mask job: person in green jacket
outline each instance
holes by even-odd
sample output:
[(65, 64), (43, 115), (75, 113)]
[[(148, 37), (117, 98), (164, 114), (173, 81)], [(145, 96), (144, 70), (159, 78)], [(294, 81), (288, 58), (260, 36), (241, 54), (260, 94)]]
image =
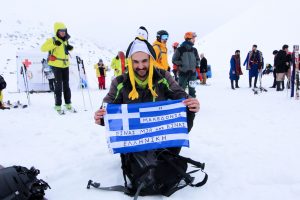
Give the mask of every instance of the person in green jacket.
[(69, 44), (68, 40), (69, 40), (70, 36), (67, 31), (65, 24), (57, 21), (54, 25), (54, 32), (55, 36), (51, 38), (48, 38), (41, 48), (41, 51), (45, 52), (49, 52), (48, 65), (52, 67), (54, 72), (55, 80), (55, 108), (57, 111), (61, 111), (62, 97), (62, 92), (63, 90), (66, 109), (70, 110), (72, 109), (71, 100), (71, 91), (69, 85), (69, 67), (70, 63), (69, 56), (69, 51), (73, 50), (73, 46)]

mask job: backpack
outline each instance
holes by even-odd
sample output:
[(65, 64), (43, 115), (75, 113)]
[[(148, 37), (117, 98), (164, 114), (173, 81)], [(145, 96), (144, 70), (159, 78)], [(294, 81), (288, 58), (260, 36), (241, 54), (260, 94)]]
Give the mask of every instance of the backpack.
[[(100, 183), (95, 183), (90, 179), (86, 188), (90, 189), (90, 186), (103, 190), (124, 192), (126, 195), (133, 196), (135, 200), (140, 196), (153, 195), (163, 195), (168, 197), (177, 191), (187, 186), (198, 187), (202, 186), (207, 182), (208, 176), (204, 171), (205, 164), (193, 160), (176, 154), (168, 149), (160, 149), (156, 150), (139, 152), (125, 154), (121, 154), (122, 167), (124, 180), (125, 182), (124, 186), (120, 185), (109, 187), (100, 187)], [(194, 184), (194, 179), (190, 174), (198, 171), (201, 170), (205, 175), (202, 181)], [(188, 164), (191, 164), (197, 169), (187, 173)]]
[(1, 90), (5, 89), (7, 85), (5, 80), (4, 79), (2, 75), (0, 75), (0, 90)]
[(154, 44), (156, 45), (152, 45), (154, 46), (152, 47), (157, 46), (159, 50), (159, 54), (157, 55), (156, 55), (158, 60), (161, 60), (162, 56), (162, 54), (166, 54), (168, 52), (164, 52), (160, 49), (162, 48), (157, 44)]
[(43, 191), (50, 187), (46, 182), (40, 179), (37, 179), (37, 175), (41, 172), (33, 167), (32, 166), (29, 170), (25, 167), (19, 166), (14, 166), (0, 169), (0, 199), (5, 200), (42, 200), (45, 194)]

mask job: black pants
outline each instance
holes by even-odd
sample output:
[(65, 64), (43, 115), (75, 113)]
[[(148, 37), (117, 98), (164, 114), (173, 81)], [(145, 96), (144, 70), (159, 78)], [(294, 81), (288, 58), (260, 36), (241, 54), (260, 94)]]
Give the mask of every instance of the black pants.
[(53, 70), (55, 78), (55, 104), (56, 106), (60, 106), (62, 103), (62, 90), (64, 94), (64, 99), (66, 104), (70, 104), (71, 102), (71, 91), (69, 85), (69, 68), (63, 68), (53, 67)]
[(273, 74), (273, 78), (274, 78), (272, 87), (276, 87), (276, 71), (274, 69)]
[(50, 91), (54, 92), (55, 84), (54, 86), (55, 82), (55, 79), (48, 79), (49, 85), (49, 87)]

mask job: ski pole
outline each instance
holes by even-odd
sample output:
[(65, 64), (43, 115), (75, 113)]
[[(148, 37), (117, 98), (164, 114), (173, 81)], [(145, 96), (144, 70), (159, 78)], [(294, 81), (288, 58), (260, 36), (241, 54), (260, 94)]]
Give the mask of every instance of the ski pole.
[(30, 105), (30, 101), (29, 88), (28, 84), (27, 73), (25, 68), (26, 68), (25, 64), (24, 63), (21, 67), (21, 72), (23, 76), (23, 78), (25, 90), (27, 97), (28, 105)]
[(76, 56), (78, 71), (79, 75), (79, 79), (81, 90), (83, 101), (84, 107), (84, 111), (87, 111), (85, 103), (85, 100), (83, 91), (83, 87), (81, 81), (80, 70), (80, 66), (79, 65), (81, 61), (80, 57), (78, 56)]
[(82, 67), (84, 75), (86, 79), (87, 84), (87, 88), (89, 97), (90, 104), (93, 111), (93, 107), (90, 94), (89, 85), (88, 79), (86, 73), (84, 65), (83, 60), (81, 60)]

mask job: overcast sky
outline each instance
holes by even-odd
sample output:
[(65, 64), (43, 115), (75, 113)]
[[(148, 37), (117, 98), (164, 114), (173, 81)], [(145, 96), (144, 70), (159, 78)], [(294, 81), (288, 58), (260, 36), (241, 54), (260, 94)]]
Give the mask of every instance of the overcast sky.
[(49, 27), (49, 31), (53, 31), (53, 23), (56, 21), (62, 21), (67, 25), (70, 35), (85, 36), (89, 39), (97, 40), (101, 44), (106, 46), (126, 48), (129, 43), (133, 38), (138, 27), (142, 25), (148, 29), (150, 37), (149, 40), (152, 44), (157, 31), (163, 29), (168, 31), (170, 35), (169, 44), (175, 41), (182, 42), (184, 33), (188, 31), (193, 31), (197, 32), (198, 36), (202, 37), (229, 20), (240, 15), (244, 11), (254, 6), (259, 6), (259, 0), (228, 0), (224, 1), (218, 0), (123, 0), (109, 0), (105, 1), (97, 0), (87, 0), (78, 2), (73, 0), (25, 0), (9, 0), (1, 3), (0, 13), (1, 19), (9, 16), (13, 16), (22, 20), (33, 20), (37, 22), (42, 22)]

